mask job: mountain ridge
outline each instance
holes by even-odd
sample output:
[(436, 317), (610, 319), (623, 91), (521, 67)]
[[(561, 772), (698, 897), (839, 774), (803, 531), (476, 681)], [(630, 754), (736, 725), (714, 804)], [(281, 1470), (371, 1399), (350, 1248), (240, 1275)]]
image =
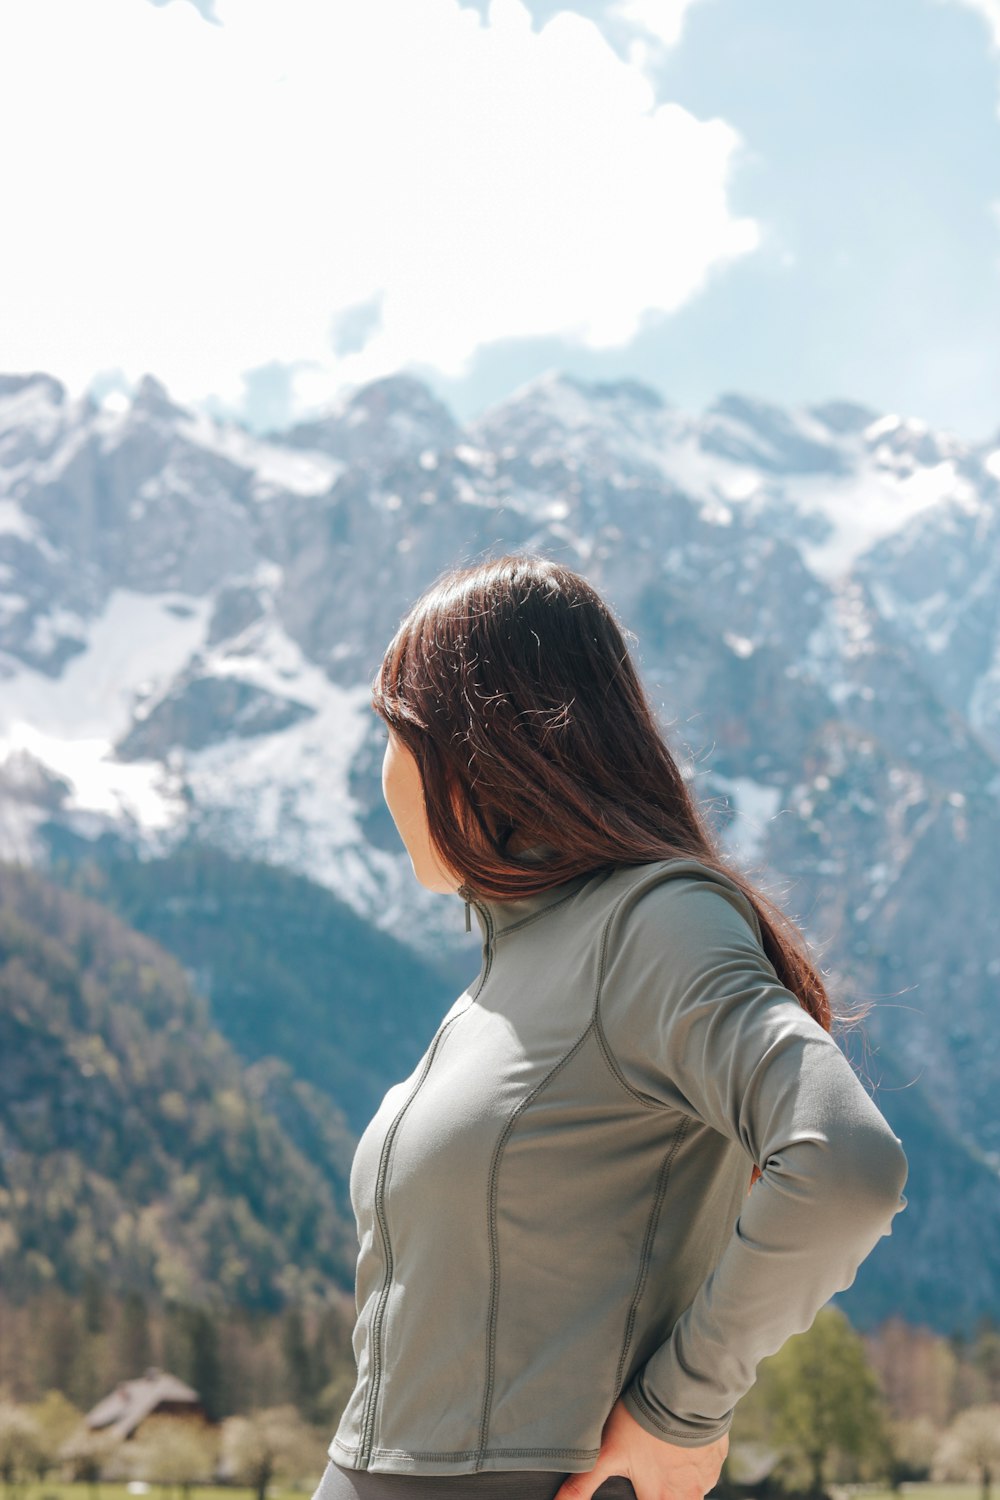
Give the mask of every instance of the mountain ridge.
[(443, 568), (510, 550), (539, 551), (585, 573), (632, 631), (637, 662), (665, 736), (708, 810), (726, 853), (775, 892), (836, 967), (834, 979), (876, 997), (871, 1034), (908, 1079), (919, 1075), (943, 1126), (1000, 1171), (1000, 1124), (993, 1103), (1000, 1058), (993, 1018), (1000, 953), (996, 913), (1000, 807), (1000, 445), (969, 443), (903, 414), (877, 414), (845, 398), (787, 409), (730, 390), (693, 416), (632, 381), (590, 383), (549, 371), (464, 425), (414, 376), (392, 376), (352, 393), (297, 435), (256, 436), (181, 407), (152, 383), (136, 401), (72, 401), (49, 376), (0, 380), (0, 849), (44, 870), (62, 851), (111, 844), (151, 858), (196, 839), (309, 876), (425, 961), (460, 966), (469, 950), (459, 902), (420, 889), (384, 804), (379, 777), (385, 731), (370, 709), (370, 677), (404, 610)]

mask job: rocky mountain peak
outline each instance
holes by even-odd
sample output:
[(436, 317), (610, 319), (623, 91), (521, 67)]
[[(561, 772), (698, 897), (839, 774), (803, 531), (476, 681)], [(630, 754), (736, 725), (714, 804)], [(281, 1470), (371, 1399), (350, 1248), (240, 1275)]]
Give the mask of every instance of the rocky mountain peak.
[(733, 392), (722, 395), (706, 409), (701, 425), (701, 446), (703, 450), (735, 461), (749, 463), (777, 473), (842, 472), (845, 466), (839, 448), (828, 432), (805, 412), (790, 412), (779, 405)]
[(406, 372), (383, 377), (364, 385), (323, 414), (293, 427), (287, 432), (276, 436), (287, 446), (318, 451), (354, 464), (383, 466), (431, 450), (451, 449), (461, 438), (461, 430), (449, 410), (424, 381)]
[(17, 396), (29, 391), (39, 396), (43, 396), (54, 405), (60, 405), (65, 402), (67, 394), (66, 389), (60, 381), (43, 372), (33, 372), (25, 374), (0, 374), (0, 401)]
[(146, 373), (141, 378), (134, 390), (131, 400), (131, 408), (133, 412), (140, 412), (153, 416), (165, 418), (178, 418), (188, 415), (186, 408), (178, 404), (171, 398), (165, 385), (152, 374)]
[(805, 409), (831, 431), (839, 435), (845, 435), (859, 432), (877, 420), (881, 414), (871, 408), (860, 403), (844, 399), (836, 399), (810, 406)]

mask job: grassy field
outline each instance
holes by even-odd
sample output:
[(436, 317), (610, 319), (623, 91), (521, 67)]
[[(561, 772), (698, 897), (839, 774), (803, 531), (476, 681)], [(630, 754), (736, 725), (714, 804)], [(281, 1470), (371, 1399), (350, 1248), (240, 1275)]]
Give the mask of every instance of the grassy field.
[(976, 1484), (950, 1483), (946, 1484), (910, 1483), (902, 1485), (899, 1491), (895, 1492), (887, 1490), (851, 1487), (851, 1493), (865, 1500), (899, 1500), (899, 1495), (908, 1495), (917, 1500), (971, 1500), (980, 1494), (980, 1486)]

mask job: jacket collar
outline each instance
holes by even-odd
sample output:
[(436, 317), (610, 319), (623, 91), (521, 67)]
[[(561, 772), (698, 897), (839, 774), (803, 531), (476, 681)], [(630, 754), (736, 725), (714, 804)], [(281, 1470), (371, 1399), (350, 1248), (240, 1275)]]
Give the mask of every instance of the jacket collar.
[[(465, 904), (467, 932), (471, 930), (470, 908), (475, 910), (484, 938), (488, 938), (491, 927), (494, 934), (499, 933), (555, 904), (580, 889), (593, 878), (596, 871), (587, 871), (533, 894), (500, 900), (476, 896), (464, 885), (459, 888), (457, 893)], [(516, 861), (530, 863), (543, 861), (550, 855), (558, 852), (552, 844), (539, 843), (510, 856)], [(485, 913), (489, 915), (489, 928)]]

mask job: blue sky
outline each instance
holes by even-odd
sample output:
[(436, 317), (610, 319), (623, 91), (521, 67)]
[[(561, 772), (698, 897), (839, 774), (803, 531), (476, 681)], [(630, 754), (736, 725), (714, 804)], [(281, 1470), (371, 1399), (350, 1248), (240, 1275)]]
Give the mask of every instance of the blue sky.
[[(677, 100), (702, 119), (718, 114), (737, 128), (749, 151), (732, 176), (732, 206), (766, 223), (770, 244), (730, 267), (679, 311), (662, 317), (621, 351), (582, 356), (556, 341), (534, 350), (497, 347), (481, 351), (472, 377), (450, 393), (473, 406), (529, 375), (538, 360), (600, 378), (629, 374), (647, 380), (684, 409), (699, 409), (725, 389), (791, 404), (841, 395), (886, 411), (898, 410), (977, 439), (1000, 433), (1000, 60), (983, 17), (971, 7), (918, 0), (840, 0), (831, 4), (780, 0), (699, 0), (686, 13), (681, 37), (656, 70), (657, 98)], [(612, 38), (611, 6), (580, 4), (574, 8), (602, 23)], [(535, 3), (531, 7), (537, 24), (563, 6)]]
[[(683, 409), (698, 410), (726, 390), (793, 405), (843, 396), (984, 440), (1000, 431), (1000, 13), (996, 0), (622, 0), (566, 6), (538, 0), (372, 0), (364, 7), (330, 7), (321, 0), (159, 0), (106, 0), (98, 13), (71, 0), (11, 0), (0, 20), (0, 90), (23, 150), (4, 170), (4, 200), (23, 233), (0, 249), (0, 300), (9, 369), (48, 368), (74, 388), (113, 389), (152, 369), (180, 399), (238, 413), (255, 426), (278, 425), (391, 368), (413, 369), (466, 418), (544, 370), (559, 368), (588, 379), (641, 378)], [(50, 47), (58, 25), (65, 65)], [(27, 110), (42, 128), (24, 131)]]

